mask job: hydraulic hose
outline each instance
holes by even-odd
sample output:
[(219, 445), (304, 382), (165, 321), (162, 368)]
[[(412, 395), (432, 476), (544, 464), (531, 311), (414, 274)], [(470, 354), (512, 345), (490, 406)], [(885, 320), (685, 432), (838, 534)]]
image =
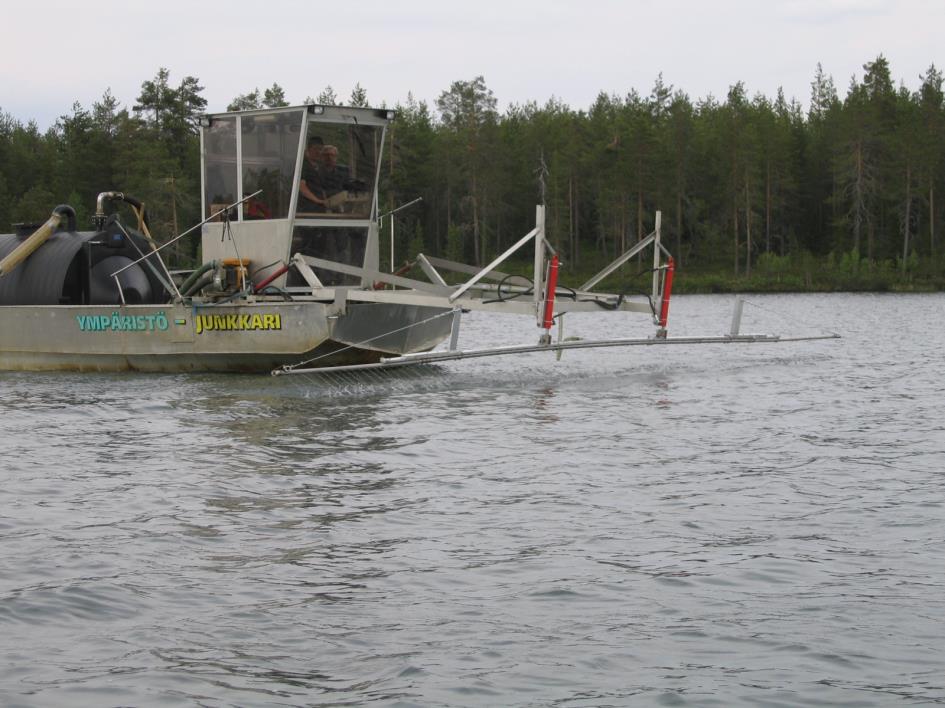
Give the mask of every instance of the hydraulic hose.
[(254, 294), (262, 291), (275, 280), (289, 270), (290, 266), (284, 264), (267, 277), (253, 289)]
[(198, 292), (205, 287), (213, 283), (214, 277), (213, 273), (207, 273), (201, 278), (192, 283), (186, 288), (181, 287), (181, 292), (184, 297), (189, 297)]
[(218, 267), (220, 261), (212, 260), (202, 265), (188, 276), (180, 286), (179, 291), (182, 295), (188, 295), (191, 288), (203, 274), (210, 270)]

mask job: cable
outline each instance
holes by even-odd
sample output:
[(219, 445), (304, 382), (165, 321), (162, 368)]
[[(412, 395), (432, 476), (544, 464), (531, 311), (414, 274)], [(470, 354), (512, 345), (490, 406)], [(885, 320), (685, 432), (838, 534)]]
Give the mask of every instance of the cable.
[[(533, 283), (524, 276), (514, 274), (510, 274), (502, 278), (497, 285), (497, 298), (493, 300), (484, 300), (483, 303), (487, 304), (510, 301), (522, 296), (529, 296), (533, 294)], [(510, 278), (520, 278), (526, 281), (529, 286), (526, 290), (519, 292), (513, 293), (508, 297), (503, 296), (502, 291), (502, 287)]]
[(282, 296), (288, 302), (294, 301), (294, 298), (287, 292), (278, 286), (272, 285), (268, 285), (260, 291), (254, 291), (254, 294), (273, 294)]
[(264, 266), (259, 267), (252, 272), (250, 279), (251, 280), (262, 271), (276, 265), (285, 265), (285, 262), (282, 258)]

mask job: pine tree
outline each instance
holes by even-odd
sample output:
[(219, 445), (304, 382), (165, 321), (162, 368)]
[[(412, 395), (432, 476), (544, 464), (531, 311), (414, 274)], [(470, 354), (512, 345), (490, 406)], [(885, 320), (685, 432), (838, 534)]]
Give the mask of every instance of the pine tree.
[(227, 106), (227, 111), (242, 111), (259, 109), (263, 107), (263, 101), (259, 89), (255, 88), (254, 90), (248, 93), (239, 95), (232, 100)]
[(265, 90), (262, 97), (262, 105), (269, 108), (285, 107), (289, 105), (286, 99), (284, 90), (279, 84), (274, 82), (271, 87)]
[(918, 103), (921, 124), (920, 153), (920, 162), (919, 171), (926, 197), (928, 228), (928, 246), (930, 255), (934, 255), (937, 249), (936, 238), (936, 211), (935, 207), (936, 183), (940, 176), (945, 150), (945, 95), (943, 95), (943, 75), (932, 63), (922, 78), (922, 83), (918, 93), (914, 98)]
[(469, 225), (473, 235), (473, 257), (475, 263), (481, 264), (483, 253), (483, 210), (486, 205), (487, 190), (480, 177), (488, 157), (490, 139), (498, 117), (496, 111), (496, 100), (491, 90), (487, 88), (483, 76), (478, 76), (470, 81), (454, 81), (448, 91), (443, 92), (436, 101), (444, 125), (458, 144), (457, 156), (460, 168), (466, 179), (467, 197), (459, 202), (461, 207), (467, 207), (470, 220)]
[(360, 83), (356, 83), (355, 87), (352, 90), (349, 101), (349, 105), (357, 107), (368, 107), (367, 93), (365, 89), (361, 87)]

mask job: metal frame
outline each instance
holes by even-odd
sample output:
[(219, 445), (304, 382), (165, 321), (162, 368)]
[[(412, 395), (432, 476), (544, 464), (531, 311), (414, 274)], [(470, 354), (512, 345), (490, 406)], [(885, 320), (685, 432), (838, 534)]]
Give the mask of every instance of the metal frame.
[(200, 179), (201, 201), (201, 215), (207, 214), (207, 209), (206, 185), (205, 183), (206, 177), (205, 160), (206, 162), (205, 145), (205, 137), (204, 130), (202, 127), (198, 132), (199, 137), (200, 155)]
[(111, 273), (110, 277), (116, 278), (117, 284), (117, 276), (121, 273), (144, 260), (152, 255), (159, 254), (160, 251), (176, 242), (185, 236), (208, 223), (216, 217), (226, 213), (235, 206), (241, 205), (246, 201), (260, 194), (263, 190), (258, 190), (252, 194), (246, 196), (241, 200), (232, 203), (212, 214), (200, 222), (156, 248), (150, 253), (143, 256)]
[(382, 358), (378, 363), (341, 366), (304, 368), (287, 366), (272, 372), (273, 376), (300, 374), (329, 373), (345, 371), (362, 371), (376, 369), (387, 369), (420, 364), (428, 364), (472, 358), (479, 358), (543, 352), (558, 352), (573, 349), (608, 348), (618, 347), (711, 344), (740, 344), (808, 341), (840, 338), (837, 334), (797, 337), (782, 337), (775, 335), (747, 334), (733, 336), (729, 335), (659, 338), (639, 338), (575, 341), (533, 345), (517, 345), (485, 349), (455, 350), (409, 354), (398, 357)]
[[(543, 231), (543, 209), (539, 206), (536, 212), (537, 226), (482, 269), (420, 254), (417, 260), (430, 282), (382, 272), (375, 268), (360, 267), (300, 254), (292, 254), (291, 262), (310, 272), (313, 267), (359, 277), (363, 282), (387, 284), (405, 289), (401, 290), (348, 289), (347, 299), (371, 302), (391, 302), (450, 308), (460, 306), (465, 309), (524, 314), (538, 314), (546, 297), (541, 284), (544, 264), (545, 242)], [(484, 299), (498, 295), (499, 284), (482, 282), (482, 280), (500, 281), (508, 276), (495, 268), (532, 239), (536, 240), (535, 262), (537, 274), (530, 288), (518, 285), (507, 286), (507, 292), (518, 296), (532, 289), (532, 296), (528, 301), (511, 299)], [(555, 310), (560, 315), (567, 312), (596, 312), (603, 305), (617, 310), (653, 314), (652, 304), (623, 301), (615, 294), (593, 292), (587, 286), (575, 291), (577, 299), (557, 298)], [(459, 285), (449, 285), (436, 269), (436, 264), (449, 271), (471, 274), (471, 278)], [(300, 290), (320, 299), (333, 299), (335, 289), (319, 287), (303, 273), (311, 288)], [(618, 258), (614, 267), (606, 269), (608, 274), (651, 241), (647, 240), (633, 251), (632, 255)]]
[[(237, 195), (243, 195), (243, 174), (244, 170), (243, 166), (242, 151), (243, 136), (242, 129), (242, 115), (238, 113), (236, 116), (236, 154), (237, 176)], [(238, 207), (237, 216), (237, 222), (243, 222), (243, 203), (241, 201)]]
[[(469, 280), (458, 288), (449, 298), (451, 303), (460, 297), (477, 283), (488, 273), (492, 272), (494, 268), (505, 260), (527, 242), (538, 237), (541, 232), (538, 227), (536, 227), (498, 257), (485, 267), (481, 269)], [(541, 255), (536, 255), (536, 260), (535, 285), (539, 284), (540, 273), (539, 260)], [(542, 248), (536, 247), (536, 254), (542, 254)]]
[[(295, 170), (293, 174), (293, 185), (299, 184), (301, 179), (302, 164), (307, 142), (307, 131), (309, 120), (309, 116), (307, 111), (302, 111), (301, 115), (299, 144), (296, 157)], [(299, 189), (293, 189), (289, 206), (290, 234), (294, 225), (294, 221), (297, 208)]]
[[(661, 243), (661, 211), (656, 213), (654, 231), (616, 258), (575, 291), (565, 288), (546, 293), (548, 255), (556, 252), (545, 236), (545, 206), (538, 205), (535, 212), (535, 227), (482, 268), (422, 254), (415, 259), (428, 281), (379, 271), (379, 180), (390, 114), (372, 110), (308, 105), (303, 115), (295, 169), (294, 183), (300, 182), (309, 127), (313, 123), (380, 126), (380, 144), (378, 147), (369, 219), (297, 218), (298, 191), (295, 190), (290, 201), (289, 228), (291, 233), (297, 227), (321, 228), (368, 228), (366, 251), (360, 267), (296, 253), (289, 258), (309, 287), (287, 289), (318, 302), (329, 303), (330, 317), (344, 316), (349, 302), (403, 304), (441, 309), (442, 315), (452, 317), (448, 350), (384, 358), (378, 363), (340, 367), (308, 367), (305, 361), (273, 372), (275, 374), (306, 373), (323, 371), (358, 371), (444, 361), (546, 351), (561, 353), (571, 349), (663, 345), (663, 344), (756, 343), (833, 338), (838, 335), (783, 338), (774, 335), (740, 334), (742, 299), (737, 299), (729, 334), (723, 336), (667, 337), (663, 327), (651, 338), (563, 341), (563, 318), (567, 312), (599, 312), (601, 305), (616, 311), (648, 313), (658, 325), (658, 315), (666, 294), (667, 268), (671, 268), (671, 255)], [(534, 315), (546, 332), (537, 345), (514, 345), (487, 349), (459, 350), (458, 339), (463, 311), (473, 310)], [(652, 247), (652, 287), (648, 303), (625, 301), (621, 295), (593, 292), (593, 288), (646, 249)], [(514, 254), (534, 240), (533, 273), (526, 283), (503, 284), (509, 275), (497, 269)], [(360, 288), (350, 286), (325, 287), (312, 268), (332, 271), (360, 278)], [(467, 276), (460, 284), (450, 285), (438, 269)], [(238, 189), (242, 193), (242, 142), (237, 140)], [(558, 322), (556, 343), (549, 336), (550, 322)], [(235, 113), (238, 135), (241, 135), (243, 113)], [(545, 322), (546, 301), (554, 301)], [(376, 289), (379, 282), (394, 289)], [(394, 269), (392, 233), (391, 269)], [(666, 266), (661, 262), (665, 255), (670, 261)]]
[[(295, 227), (322, 228), (362, 228), (367, 230), (367, 235), (362, 266), (369, 269), (378, 267), (379, 262), (378, 207), (378, 191), (389, 117), (389, 111), (382, 112), (378, 110), (354, 107), (322, 106), (318, 104), (307, 104), (303, 116), (299, 151), (293, 185), (300, 182), (309, 125), (314, 123), (332, 125), (347, 125), (379, 127), (381, 132), (373, 178), (373, 187), (370, 211), (368, 218), (349, 219), (331, 218), (301, 218), (297, 217), (298, 190), (294, 190), (290, 211), (290, 234), (294, 233)], [(361, 287), (368, 287), (372, 284), (362, 277)], [(287, 260), (291, 260), (292, 254), (286, 253)]]
[[(355, 219), (327, 218), (310, 219), (297, 217), (299, 194), (294, 188), (290, 197), (287, 216), (283, 219), (273, 219), (269, 221), (283, 221), (288, 223), (289, 243), (283, 257), (287, 262), (291, 255), (291, 237), (296, 227), (323, 228), (352, 228), (365, 229), (367, 233), (365, 252), (361, 265), (370, 270), (379, 268), (378, 195), (380, 175), (389, 123), (393, 116), (393, 110), (306, 104), (276, 108), (268, 108), (207, 114), (201, 122), (203, 128), (209, 127), (215, 119), (234, 120), (236, 135), (236, 188), (239, 195), (243, 195), (243, 160), (242, 127), (243, 119), (276, 114), (300, 113), (299, 138), (292, 177), (294, 186), (300, 182), (309, 127), (312, 123), (342, 126), (367, 126), (380, 129), (374, 138), (377, 154), (373, 177), (373, 190), (369, 216)], [(205, 134), (200, 130), (201, 156), (201, 203), (204, 214), (207, 210), (205, 176)], [(233, 225), (245, 223), (244, 207), (241, 199)], [(372, 283), (363, 278), (361, 287), (370, 287)]]

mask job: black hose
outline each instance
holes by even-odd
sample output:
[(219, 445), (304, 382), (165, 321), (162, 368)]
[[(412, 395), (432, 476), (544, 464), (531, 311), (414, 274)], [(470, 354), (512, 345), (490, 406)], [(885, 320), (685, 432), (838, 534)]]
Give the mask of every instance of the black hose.
[[(533, 292), (533, 284), (524, 276), (511, 274), (504, 277), (497, 286), (497, 298), (493, 300), (483, 300), (484, 304), (509, 301), (522, 296), (531, 296)], [(501, 288), (506, 281), (514, 277), (518, 277), (524, 279), (528, 282), (530, 287), (525, 291), (513, 293), (508, 296), (503, 296)], [(567, 297), (577, 302), (577, 294), (575, 290), (567, 286), (562, 285), (558, 285), (555, 290), (555, 298)], [(559, 291), (565, 291), (563, 294)]]
[(273, 285), (268, 285), (260, 291), (255, 291), (254, 294), (273, 295), (278, 295), (282, 297), (287, 301), (292, 301), (293, 297), (280, 287)]
[(524, 291), (520, 292), (512, 293), (507, 297), (502, 295), (502, 286), (510, 279), (516, 277), (524, 279), (531, 287), (532, 283), (526, 277), (515, 274), (510, 274), (501, 279), (497, 286), (497, 298), (492, 300), (483, 300), (484, 305), (485, 304), (510, 301), (522, 296), (530, 296), (533, 292), (533, 286)]
[(52, 213), (57, 214), (61, 216), (65, 216), (67, 220), (67, 230), (70, 232), (76, 232), (77, 225), (76, 218), (76, 212), (72, 206), (65, 204), (59, 204), (52, 211)]
[(138, 199), (130, 195), (122, 193), (122, 200), (129, 204), (137, 210), (140, 211), (142, 220), (147, 227), (150, 228), (149, 216), (146, 209), (144, 208), (144, 204)]
[(631, 293), (626, 290), (618, 294), (616, 302), (612, 303), (595, 298), (587, 298), (576, 301), (581, 302), (592, 302), (596, 304), (601, 308), (610, 311), (618, 310), (629, 294), (640, 295), (646, 298), (650, 307), (652, 315), (656, 315), (656, 309), (651, 297), (648, 293), (641, 291), (636, 291)]

